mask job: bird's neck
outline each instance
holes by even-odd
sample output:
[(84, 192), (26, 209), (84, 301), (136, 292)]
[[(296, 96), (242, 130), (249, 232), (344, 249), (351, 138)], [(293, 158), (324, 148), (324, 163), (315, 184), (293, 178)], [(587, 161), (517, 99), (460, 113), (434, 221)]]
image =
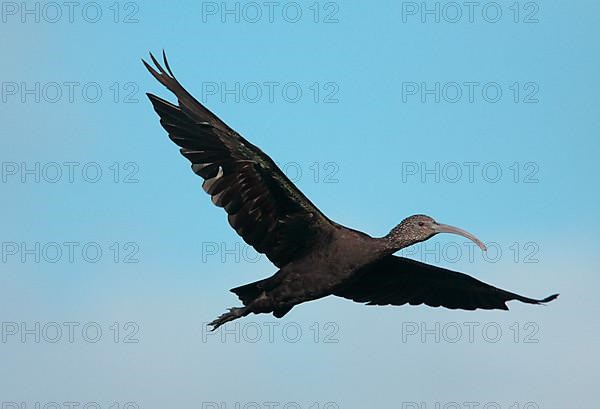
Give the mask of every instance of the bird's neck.
[(386, 255), (392, 254), (402, 249), (410, 246), (419, 242), (419, 241), (401, 236), (392, 231), (387, 235), (379, 239), (382, 243), (381, 248), (382, 248), (382, 252)]

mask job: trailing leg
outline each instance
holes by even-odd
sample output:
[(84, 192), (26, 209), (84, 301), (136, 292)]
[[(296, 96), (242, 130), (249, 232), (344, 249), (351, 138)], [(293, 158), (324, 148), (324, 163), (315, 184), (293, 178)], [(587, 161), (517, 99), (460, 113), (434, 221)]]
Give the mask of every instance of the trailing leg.
[(207, 325), (214, 327), (210, 331), (214, 331), (222, 325), (228, 322), (236, 319), (241, 318), (251, 313), (248, 307), (236, 307), (228, 309), (229, 310)]

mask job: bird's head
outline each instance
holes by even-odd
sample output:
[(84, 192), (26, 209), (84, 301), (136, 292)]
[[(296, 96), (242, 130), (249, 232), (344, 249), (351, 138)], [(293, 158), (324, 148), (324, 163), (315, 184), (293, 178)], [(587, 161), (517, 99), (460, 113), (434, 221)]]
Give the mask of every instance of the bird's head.
[(434, 219), (426, 215), (414, 215), (405, 219), (395, 227), (391, 231), (387, 237), (394, 243), (401, 248), (427, 240), (437, 234), (442, 233), (448, 233), (460, 235), (472, 241), (480, 247), (483, 251), (487, 250), (486, 246), (472, 234), (466, 231), (456, 227), (436, 222)]

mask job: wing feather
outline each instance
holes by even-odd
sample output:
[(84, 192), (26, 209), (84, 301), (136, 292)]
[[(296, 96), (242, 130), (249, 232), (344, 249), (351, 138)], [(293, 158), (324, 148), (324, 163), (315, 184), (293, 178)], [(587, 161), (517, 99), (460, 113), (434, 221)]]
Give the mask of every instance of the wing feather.
[(164, 69), (151, 53), (151, 59), (155, 67), (143, 61), (150, 73), (177, 97), (178, 106), (151, 94), (147, 94), (160, 118), (160, 122), (172, 141), (180, 147), (180, 151), (192, 164), (192, 170), (204, 179), (202, 187), (211, 197), (214, 204), (226, 210), (229, 223), (242, 238), (259, 252), (265, 254), (276, 265), (280, 267), (301, 256), (330, 234), (334, 224), (293, 184), (268, 156), (237, 133), (188, 93), (175, 78), (163, 52)]
[(393, 256), (388, 256), (368, 267), (358, 275), (356, 279), (337, 289), (334, 294), (338, 296), (369, 305), (419, 305), (423, 304), (433, 307), (442, 307), (453, 309), (473, 310), (478, 309), (499, 309), (508, 310), (507, 301), (516, 300), (531, 304), (541, 304), (554, 300), (559, 294), (555, 294), (543, 299), (534, 299), (526, 297), (491, 286), (465, 274), (422, 263), (409, 259)]

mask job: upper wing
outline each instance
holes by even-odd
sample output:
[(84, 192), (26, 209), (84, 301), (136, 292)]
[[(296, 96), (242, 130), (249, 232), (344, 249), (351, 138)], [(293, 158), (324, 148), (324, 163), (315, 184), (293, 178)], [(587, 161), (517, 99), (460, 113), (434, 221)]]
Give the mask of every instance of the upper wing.
[(146, 67), (154, 77), (177, 96), (178, 107), (152, 94), (147, 94), (160, 118), (160, 123), (168, 131), (170, 139), (181, 147), (180, 152), (191, 161), (193, 171), (205, 179), (203, 189), (211, 195), (214, 204), (225, 208), (230, 224), (242, 238), (259, 252), (265, 254), (276, 266), (281, 267), (302, 254), (316, 244), (314, 239), (332, 224), (294, 185), (267, 155), (228, 126), (187, 92), (175, 78), (163, 53), (163, 59), (167, 71), (150, 55), (156, 69), (143, 61)]
[(405, 258), (391, 255), (368, 267), (357, 279), (335, 292), (334, 294), (358, 302), (368, 302), (368, 305), (402, 305), (408, 303), (412, 305), (425, 304), (432, 307), (442, 306), (451, 309), (474, 310), (478, 308), (483, 309), (499, 309), (508, 310), (506, 302), (512, 300), (518, 300), (525, 303), (538, 304), (551, 301), (556, 298), (558, 293), (541, 300), (524, 297), (486, 284), (465, 274), (437, 267)]

